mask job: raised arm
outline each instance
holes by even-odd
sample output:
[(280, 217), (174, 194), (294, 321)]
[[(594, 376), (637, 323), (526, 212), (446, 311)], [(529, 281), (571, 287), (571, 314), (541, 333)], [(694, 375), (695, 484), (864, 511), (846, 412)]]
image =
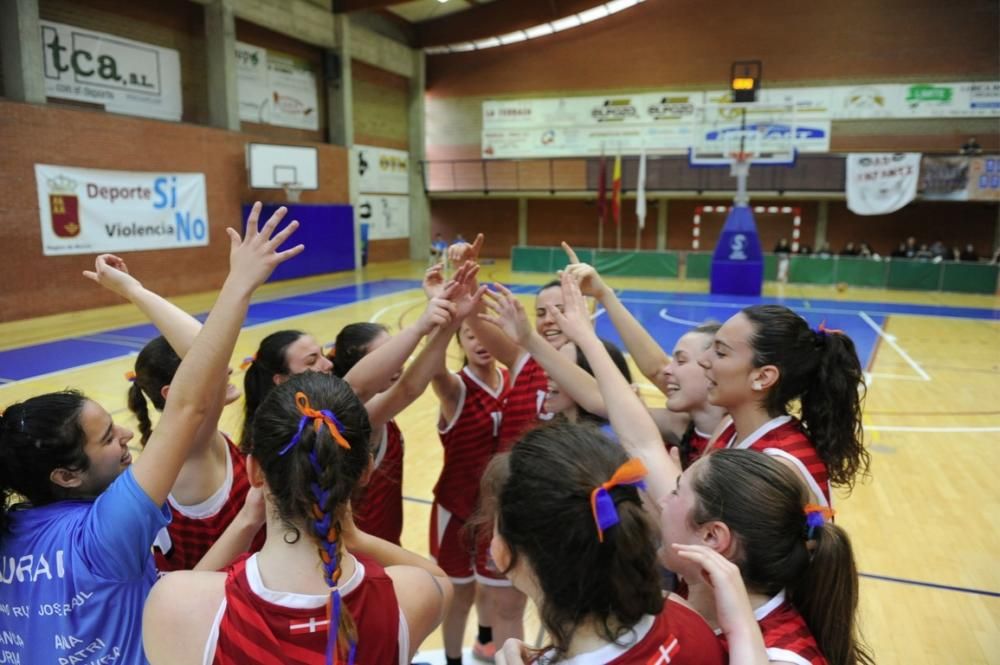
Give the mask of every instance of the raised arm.
[(164, 502), (194, 442), (194, 435), (205, 419), (212, 399), (221, 391), (227, 379), (227, 367), (252, 294), (267, 278), (277, 265), (301, 252), (304, 247), (300, 245), (281, 252), (275, 251), (299, 226), (295, 220), (279, 233), (274, 234), (275, 228), (287, 211), (280, 207), (258, 232), (258, 222), (261, 206), (259, 202), (251, 210), (244, 239), (233, 229), (226, 229), (231, 241), (230, 271), (207, 321), (175, 375), (163, 414), (143, 453), (133, 467), (134, 479), (157, 505)]
[(130, 272), (124, 260), (112, 254), (102, 254), (96, 258), (94, 271), (83, 271), (84, 276), (136, 305), (166, 339), (176, 354), (182, 358), (186, 356), (202, 327), (201, 323), (191, 315), (159, 295), (145, 288)]
[(620, 335), (627, 350), (637, 365), (641, 373), (662, 390), (663, 369), (669, 364), (669, 356), (621, 302), (613, 290), (606, 285), (593, 267), (579, 261), (574, 251), (566, 242), (561, 243), (571, 263), (566, 269), (578, 283), (583, 294), (594, 297), (606, 311), (610, 319)]
[(629, 453), (643, 461), (648, 470), (646, 479), (649, 495), (656, 506), (676, 485), (677, 476), (682, 472), (679, 466), (667, 453), (657, 427), (645, 406), (632, 390), (598, 338), (591, 324), (584, 297), (571, 274), (564, 272), (562, 276), (564, 312), (550, 306), (550, 312), (565, 335), (579, 347), (590, 363), (606, 405), (610, 422), (621, 443)]
[(396, 372), (405, 364), (421, 340), (437, 327), (452, 319), (448, 301), (442, 298), (433, 298), (428, 303), (427, 307), (416, 322), (395, 335), (387, 342), (365, 356), (354, 365), (344, 378), (352, 388), (362, 402), (367, 403), (376, 396), (377, 391), (382, 389)]
[(479, 319), (492, 325), (495, 330), (499, 330), (513, 343), (521, 347), (533, 357), (545, 371), (549, 378), (577, 404), (588, 411), (603, 417), (607, 412), (603, 398), (594, 377), (589, 374), (560, 352), (537, 333), (532, 327), (523, 306), (510, 290), (499, 284), (494, 284), (495, 291), (488, 291), (484, 300), (487, 304), (488, 311), (479, 315)]

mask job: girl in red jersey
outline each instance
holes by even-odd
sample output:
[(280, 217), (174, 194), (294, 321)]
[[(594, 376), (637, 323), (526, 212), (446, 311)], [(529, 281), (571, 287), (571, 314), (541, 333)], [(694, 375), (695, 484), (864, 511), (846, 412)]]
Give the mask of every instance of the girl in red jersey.
[[(578, 283), (583, 294), (595, 298), (605, 310), (642, 374), (667, 397), (666, 408), (653, 408), (650, 412), (667, 442), (680, 448), (682, 463), (686, 466), (703, 454), (711, 436), (725, 416), (725, 408), (711, 404), (708, 399), (708, 384), (697, 362), (703, 351), (709, 347), (719, 324), (707, 323), (696, 327), (679, 338), (669, 356), (624, 305), (613, 290), (607, 286), (593, 267), (580, 261), (571, 247), (565, 241), (562, 245), (570, 263), (566, 269)], [(573, 386), (578, 390), (586, 389), (587, 384)]]
[(448, 574), (455, 587), (454, 601), (442, 623), (446, 659), (448, 665), (461, 665), (465, 627), (473, 602), (477, 601), (479, 631), (472, 652), (478, 658), (490, 658), (493, 651), (490, 613), (498, 587), (508, 587), (510, 582), (488, 564), (488, 538), (478, 536), (467, 523), (479, 503), (479, 486), (484, 471), (497, 446), (503, 402), (508, 388), (508, 377), (477, 338), (467, 323), (463, 323), (455, 335), (466, 359), (460, 372), (451, 373), (443, 361), (430, 383), (440, 402), (438, 432), (444, 451), (444, 463), (435, 487), (430, 528), (430, 550), (433, 557)]
[[(714, 447), (754, 449), (772, 455), (796, 471), (809, 488), (815, 503), (830, 506), (830, 484), (851, 487), (858, 472), (866, 473), (870, 457), (864, 447), (861, 414), (864, 386), (863, 372), (852, 340), (840, 331), (810, 328), (806, 321), (785, 306), (759, 305), (746, 308), (729, 319), (717, 332), (711, 349), (705, 352), (699, 361), (710, 383), (709, 401), (727, 410), (733, 419), (715, 439)], [(788, 414), (789, 404), (797, 399), (801, 407), (801, 421)]]
[(678, 597), (664, 598), (659, 586), (655, 524), (643, 508), (639, 491), (645, 471), (643, 464), (589, 426), (558, 422), (531, 430), (510, 451), (492, 460), (484, 482), (484, 500), (495, 518), (491, 551), (496, 562), (518, 588), (534, 600), (551, 643), (528, 656), (533, 662), (581, 665), (642, 665), (657, 663), (712, 665), (725, 663), (722, 649), (707, 623)]
[[(245, 470), (244, 457), (230, 439), (216, 428), (221, 409), (196, 434), (194, 444), (167, 499), (172, 517), (171, 522), (157, 537), (153, 548), (159, 572), (194, 568), (242, 509), (250, 485)], [(130, 378), (132, 384), (128, 393), (129, 408), (137, 418), (142, 446), (146, 445), (152, 433), (147, 401), (151, 402), (156, 410), (162, 413), (175, 373), (203, 326), (196, 319), (160, 296), (148, 290), (132, 275), (124, 261), (115, 255), (101, 255), (96, 259), (94, 272), (85, 273), (92, 280), (127, 299), (141, 309), (165, 336), (155, 338), (140, 351)], [(263, 541), (264, 531), (256, 529), (244, 535), (246, 543), (258, 550)], [(222, 407), (239, 399), (240, 393), (230, 382)]]
[(409, 663), (421, 641), (436, 627), (451, 598), (451, 586), (444, 572), (426, 560), (354, 528), (350, 515), (349, 498), (370, 464), (370, 426), (364, 407), (348, 384), (335, 377), (309, 372), (291, 378), (270, 392), (256, 412), (248, 467), (253, 484), (264, 488), (268, 537), (261, 551), (237, 563), (228, 573), (179, 572), (163, 577), (151, 593), (143, 615), (143, 638), (147, 656), (153, 664), (233, 663), (370, 664)]
[[(712, 589), (720, 555), (732, 561), (739, 569), (762, 636), (766, 661), (791, 665), (852, 665), (874, 663), (857, 632), (858, 576), (850, 540), (844, 530), (830, 522), (831, 510), (810, 502), (809, 494), (797, 475), (776, 458), (751, 450), (728, 449), (712, 451), (684, 472), (672, 493), (662, 502), (661, 524), (664, 544), (663, 559), (666, 566), (682, 575), (689, 584), (688, 601), (711, 623), (722, 626), (726, 620), (717, 613), (718, 594)], [(726, 632), (724, 644), (732, 637)]]
[[(346, 377), (358, 374), (358, 368), (372, 357), (381, 358), (381, 374), (388, 377), (381, 386), (374, 386), (374, 396), (364, 401), (373, 431), (372, 447), (375, 464), (367, 483), (360, 487), (353, 501), (354, 519), (361, 530), (399, 545), (403, 523), (402, 496), (404, 444), (402, 433), (393, 418), (422, 395), (438, 368), (443, 363), (452, 334), (475, 305), (475, 294), (470, 289), (479, 266), (468, 264), (461, 267), (439, 293), (430, 299), (426, 310), (418, 322), (392, 337), (385, 327), (376, 323), (354, 323), (344, 327), (337, 336), (334, 348), (333, 374)], [(403, 369), (403, 362), (425, 333), (429, 341), (409, 366)], [(396, 365), (388, 357), (387, 349), (396, 357)]]

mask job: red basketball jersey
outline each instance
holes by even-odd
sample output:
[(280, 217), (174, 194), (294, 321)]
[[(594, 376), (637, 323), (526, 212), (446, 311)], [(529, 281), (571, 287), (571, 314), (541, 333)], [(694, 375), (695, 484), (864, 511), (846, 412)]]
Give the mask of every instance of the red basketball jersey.
[(444, 449), (444, 461), (441, 473), (434, 489), (434, 495), (440, 504), (459, 519), (467, 521), (475, 509), (479, 494), (480, 481), (486, 466), (495, 451), (502, 419), (501, 414), (507, 386), (507, 375), (504, 370), (496, 369), (499, 384), (494, 392), (466, 367), (455, 375), (461, 380), (462, 389), (456, 410), (449, 423), (439, 422), (439, 436)]
[(384, 426), (382, 441), (375, 453), (374, 469), (367, 485), (359, 489), (353, 501), (354, 519), (357, 526), (367, 533), (399, 545), (402, 529), (403, 517), (402, 496), (404, 441), (400, 430), (393, 419)]
[[(167, 497), (173, 521), (158, 535), (154, 545), (154, 554), (157, 567), (160, 572), (192, 569), (228, 527), (244, 504), (250, 485), (246, 470), (245, 458), (239, 449), (229, 438), (225, 436), (227, 445), (227, 472), (225, 481), (212, 497), (196, 506), (184, 506), (175, 501), (172, 496)], [(266, 534), (263, 526), (254, 539), (250, 551), (255, 552), (262, 547)]]
[[(783, 591), (753, 612), (760, 627), (769, 659), (773, 661), (782, 661), (802, 665), (827, 665), (827, 661), (821, 652), (808, 626), (802, 616), (786, 598)], [(724, 637), (720, 636), (721, 643), (728, 653), (728, 646)]]
[[(575, 665), (724, 665), (726, 661), (725, 652), (712, 630), (702, 617), (688, 607), (674, 601), (665, 601), (663, 610), (655, 617), (647, 616), (632, 629), (640, 638), (629, 647), (610, 645), (591, 652), (578, 655), (569, 660)], [(630, 639), (630, 635), (626, 634), (622, 640)]]
[(800, 421), (789, 416), (781, 416), (766, 423), (738, 444), (733, 446), (736, 434), (735, 425), (731, 421), (715, 442), (715, 448), (735, 448), (755, 450), (793, 462), (814, 495), (827, 507), (831, 504), (829, 476), (826, 466), (818, 454), (814, 445), (802, 430)]
[(530, 429), (552, 416), (543, 413), (543, 406), (548, 387), (548, 378), (541, 366), (529, 355), (525, 354), (511, 370), (511, 387), (504, 402), (503, 413), (499, 434), (499, 451), (507, 451)]
[[(225, 585), (225, 599), (213, 635), (217, 635), (213, 663), (217, 665), (241, 665), (247, 663), (266, 665), (317, 665), (325, 663), (329, 625), (325, 596), (308, 596), (274, 591), (264, 588), (254, 556), (239, 563), (230, 570)], [(349, 610), (357, 629), (356, 663), (368, 665), (407, 662), (400, 653), (400, 617), (400, 611), (392, 581), (376, 562), (358, 557), (356, 571), (341, 587), (343, 606)], [(408, 643), (402, 647), (408, 651)]]
[(710, 436), (700, 432), (696, 429), (694, 429), (689, 440), (690, 446), (689, 461), (689, 465), (694, 463), (698, 459), (706, 452), (710, 438)]

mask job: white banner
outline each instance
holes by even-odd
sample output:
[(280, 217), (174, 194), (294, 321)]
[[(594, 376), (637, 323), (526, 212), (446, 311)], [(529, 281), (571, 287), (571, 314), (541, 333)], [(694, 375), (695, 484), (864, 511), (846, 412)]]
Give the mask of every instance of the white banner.
[(848, 208), (857, 215), (876, 215), (890, 213), (900, 209), (915, 198), (920, 169), (921, 153), (853, 153), (848, 155), (846, 162), (846, 191)]
[(209, 245), (205, 176), (199, 173), (121, 172), (36, 164), (35, 172), (44, 255), (91, 254), (107, 252), (146, 251)]
[(285, 54), (236, 41), (237, 80), (240, 120), (244, 121), (311, 130), (319, 130), (319, 107), (316, 77), (307, 61)]
[(409, 153), (405, 151), (361, 145), (355, 145), (352, 154), (352, 167), (357, 175), (360, 193), (399, 194), (409, 194)]
[(180, 64), (178, 51), (82, 28), (48, 21), (40, 21), (44, 64), (46, 96), (101, 105), (110, 112), (168, 120), (179, 121), (182, 115), (182, 102)]
[(404, 238), (410, 236), (409, 209), (409, 196), (389, 195), (360, 195), (355, 209), (356, 223), (369, 225), (369, 240)]

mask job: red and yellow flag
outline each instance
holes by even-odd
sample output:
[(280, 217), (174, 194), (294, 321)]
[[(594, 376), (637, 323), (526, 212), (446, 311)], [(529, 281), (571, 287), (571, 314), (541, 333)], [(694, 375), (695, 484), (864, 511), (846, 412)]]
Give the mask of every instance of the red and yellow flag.
[(615, 159), (612, 178), (612, 214), (613, 220), (616, 225), (620, 224), (621, 214), (621, 157), (619, 153)]

